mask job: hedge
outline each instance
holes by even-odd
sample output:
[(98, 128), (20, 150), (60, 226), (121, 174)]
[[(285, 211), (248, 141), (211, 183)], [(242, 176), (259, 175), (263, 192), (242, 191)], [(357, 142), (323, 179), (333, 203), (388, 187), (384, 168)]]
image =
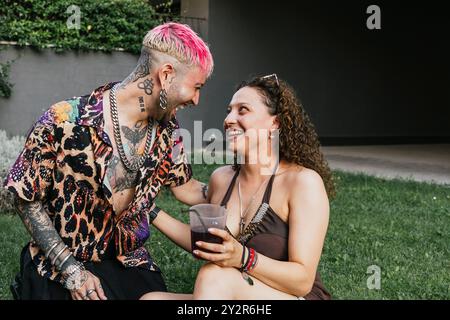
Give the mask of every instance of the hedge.
[[(163, 14), (157, 12), (156, 8), (147, 1), (141, 0), (27, 0), (19, 1), (3, 0), (0, 9), (0, 40), (16, 42), (20, 45), (29, 45), (36, 48), (55, 47), (56, 51), (75, 50), (97, 50), (110, 51), (117, 48), (122, 48), (126, 51), (137, 54), (139, 53), (142, 40), (147, 31), (166, 20), (178, 18), (170, 14), (170, 2), (163, 5)], [(79, 7), (80, 19), (79, 29), (67, 27), (67, 21), (74, 23), (73, 14), (77, 12), (70, 8), (74, 5)]]

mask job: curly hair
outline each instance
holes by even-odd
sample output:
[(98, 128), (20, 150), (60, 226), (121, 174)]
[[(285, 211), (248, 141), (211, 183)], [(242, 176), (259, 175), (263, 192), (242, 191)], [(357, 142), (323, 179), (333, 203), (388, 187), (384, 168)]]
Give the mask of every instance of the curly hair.
[(261, 95), (271, 115), (276, 115), (280, 125), (279, 132), (279, 144), (280, 159), (306, 167), (315, 171), (320, 175), (324, 182), (327, 193), (330, 198), (334, 198), (335, 194), (335, 187), (331, 171), (320, 149), (320, 142), (314, 126), (304, 109), (301, 102), (297, 97), (293, 88), (284, 81), (274, 76), (256, 77), (242, 83), (237, 87), (236, 91), (244, 87), (248, 87), (257, 89)]

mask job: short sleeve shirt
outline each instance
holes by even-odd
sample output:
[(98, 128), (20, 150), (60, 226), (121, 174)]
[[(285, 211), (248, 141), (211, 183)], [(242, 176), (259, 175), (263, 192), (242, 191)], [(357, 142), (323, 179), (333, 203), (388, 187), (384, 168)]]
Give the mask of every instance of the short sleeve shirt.
[[(103, 105), (103, 92), (111, 88), (114, 83), (110, 83), (96, 89), (90, 94), (59, 102), (50, 107), (35, 124), (29, 133), (24, 147), (10, 171), (5, 182), (4, 186), (18, 197), (28, 201), (42, 201), (56, 229), (77, 260), (99, 262), (105, 257), (106, 249), (110, 241), (114, 241), (118, 260), (126, 267), (141, 267), (154, 271), (159, 269), (143, 245), (150, 235), (148, 212), (162, 186), (178, 186), (187, 182), (192, 176), (191, 167), (188, 163), (181, 139), (175, 132), (180, 129), (175, 117), (165, 122), (158, 122), (155, 141), (143, 166), (139, 170), (134, 199), (123, 213), (114, 212), (112, 204), (112, 193), (104, 179), (113, 151), (110, 139), (104, 130)], [(40, 275), (61, 282), (61, 277), (36, 244), (32, 240), (29, 245), (30, 253)]]

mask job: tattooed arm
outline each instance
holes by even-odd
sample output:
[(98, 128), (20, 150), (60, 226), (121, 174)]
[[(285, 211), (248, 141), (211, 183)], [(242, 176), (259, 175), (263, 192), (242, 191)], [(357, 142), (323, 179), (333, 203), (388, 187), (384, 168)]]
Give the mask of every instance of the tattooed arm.
[[(63, 277), (67, 276), (66, 272), (72, 273), (70, 269), (78, 263), (69, 250), (65, 249), (65, 245), (60, 236), (54, 227), (52, 222), (48, 214), (40, 201), (29, 202), (16, 197), (15, 201), (15, 205), (19, 215), (28, 231), (41, 250), (48, 256), (54, 265), (58, 265)], [(99, 299), (97, 298), (106, 299), (102, 290), (99, 279), (87, 271), (83, 268), (78, 272), (79, 274), (77, 285), (71, 293), (73, 299)], [(86, 293), (90, 288), (95, 288), (95, 292), (91, 294), (87, 298)]]
[(208, 185), (197, 180), (193, 178), (186, 183), (180, 186), (172, 187), (171, 190), (174, 195), (176, 199), (188, 205), (194, 205), (202, 203), (209, 203), (208, 192)]
[[(52, 249), (55, 245), (60, 246), (63, 242), (60, 236), (54, 227), (50, 218), (40, 201), (28, 202), (16, 197), (15, 204), (19, 214), (26, 228), (36, 243), (44, 252), (48, 256), (51, 250), (53, 252), (61, 248), (56, 248)], [(76, 262), (75, 258), (72, 255), (61, 267), (62, 273), (71, 264)]]

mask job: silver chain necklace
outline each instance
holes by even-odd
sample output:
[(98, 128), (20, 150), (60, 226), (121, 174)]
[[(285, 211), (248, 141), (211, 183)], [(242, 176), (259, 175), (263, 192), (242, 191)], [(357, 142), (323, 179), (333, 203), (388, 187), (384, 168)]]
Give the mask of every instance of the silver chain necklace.
[[(156, 127), (153, 119), (149, 122), (147, 132), (147, 137), (145, 145), (144, 153), (138, 157), (138, 159), (132, 162), (130, 162), (124, 151), (120, 132), (120, 128), (117, 107), (116, 94), (116, 90), (118, 83), (111, 88), (110, 93), (110, 98), (111, 120), (112, 118), (114, 136), (120, 158), (124, 166), (128, 171), (133, 172), (137, 172), (144, 163), (149, 153), (151, 147), (154, 141), (156, 133)], [(150, 124), (153, 127), (150, 134)]]
[[(238, 193), (239, 201), (240, 221), (240, 231), (239, 236), (242, 236), (245, 230), (245, 218), (255, 199), (262, 187), (266, 182), (270, 180), (270, 177), (266, 178), (260, 185), (256, 192), (253, 195), (245, 211), (243, 213), (243, 208), (241, 191), (240, 180), (240, 174), (239, 172), (238, 181)], [(278, 163), (273, 172), (275, 175), (278, 171), (279, 165), (278, 167)]]

